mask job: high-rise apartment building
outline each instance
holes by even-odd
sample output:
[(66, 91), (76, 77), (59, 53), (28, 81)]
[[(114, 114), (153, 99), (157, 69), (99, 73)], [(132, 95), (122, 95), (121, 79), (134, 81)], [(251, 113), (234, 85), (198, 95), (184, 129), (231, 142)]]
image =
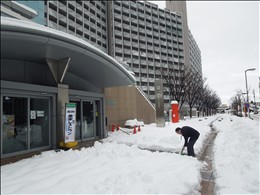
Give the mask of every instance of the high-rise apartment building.
[[(136, 84), (145, 92), (152, 103), (155, 103), (155, 91), (154, 82), (156, 78), (161, 78), (161, 71), (178, 70), (184, 66), (184, 53), (182, 23), (181, 15), (170, 11), (158, 8), (158, 6), (152, 3), (137, 1), (111, 1), (109, 13), (112, 15), (108, 28), (112, 30), (111, 36), (109, 38), (114, 41), (111, 42), (112, 47), (108, 53), (119, 61), (127, 63), (129, 67), (134, 73), (137, 81)], [(166, 104), (170, 102), (170, 98), (166, 91), (164, 95), (164, 100)]]
[(183, 39), (184, 43), (185, 59), (185, 65), (186, 65), (191, 68), (193, 72), (198, 72), (202, 75), (201, 55), (200, 49), (199, 48), (194, 38), (189, 29), (188, 24), (187, 10), (186, 1), (179, 1), (167, 0), (166, 3), (166, 9), (171, 10), (169, 11), (175, 12), (181, 14), (182, 17), (181, 17), (183, 25)]

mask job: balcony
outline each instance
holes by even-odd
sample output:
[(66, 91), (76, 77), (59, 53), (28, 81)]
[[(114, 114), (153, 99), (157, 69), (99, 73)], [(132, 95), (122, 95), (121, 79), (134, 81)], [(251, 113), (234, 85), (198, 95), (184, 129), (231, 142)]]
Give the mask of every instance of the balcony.
[[(146, 86), (141, 86), (141, 88), (143, 91), (147, 91), (148, 89), (148, 87)], [(142, 80), (143, 82), (143, 79)]]
[(145, 49), (146, 49), (146, 45), (144, 44), (140, 44), (140, 48)]
[(134, 71), (132, 72), (139, 73), (139, 68), (133, 68), (132, 70)]
[(49, 27), (52, 28), (57, 29), (57, 23), (50, 21), (49, 22)]
[(70, 8), (67, 9), (69, 14), (73, 15), (75, 18), (75, 11)]
[(55, 10), (51, 9), (49, 9), (49, 15), (53, 16), (53, 17), (57, 18), (57, 12)]
[(128, 38), (130, 37), (130, 33), (124, 31), (123, 33), (123, 37), (124, 36)]
[(147, 80), (147, 77), (141, 77), (142, 82), (147, 82), (148, 78)]
[(96, 37), (96, 33), (91, 32), (89, 33), (90, 37), (96, 38), (94, 37)]
[(145, 69), (141, 69), (141, 73), (145, 73), (146, 75), (147, 71), (146, 69)]
[(57, 8), (58, 3), (57, 5), (57, 1), (53, 0), (55, 1), (49, 1), (49, 3), (56, 6)]
[(118, 27), (122, 27), (122, 23), (116, 22), (115, 20), (114, 25)]
[(124, 28), (128, 30), (130, 30), (130, 25), (126, 24), (123, 24), (123, 28)]
[(122, 31), (116, 30), (114, 31), (116, 35), (118, 35), (122, 36)]
[(161, 67), (160, 62), (156, 62), (154, 63), (156, 67)]
[(139, 25), (141, 25), (145, 26), (145, 25), (144, 21), (139, 20)]
[(133, 18), (131, 18), (131, 22), (135, 24), (137, 24), (137, 19)]
[(129, 13), (129, 9), (124, 7), (123, 8), (122, 10), (124, 11), (122, 12)]
[(148, 81), (152, 83), (154, 83), (155, 79), (153, 78), (149, 78)]
[(129, 49), (124, 49), (124, 53), (127, 54), (129, 54), (130, 56), (131, 52)]
[(60, 25), (58, 29), (61, 31), (66, 33), (67, 31), (67, 29), (65, 27), (61, 26)]
[[(62, 4), (64, 3), (59, 2), (58, 3), (57, 7), (58, 7), (63, 10), (66, 10), (66, 5)], [(56, 1), (55, 0), (55, 2), (56, 2)]]
[[(155, 91), (155, 87), (154, 86), (150, 86), (149, 89), (149, 91)], [(155, 81), (151, 82), (154, 83), (154, 82)]]
[[(145, 52), (140, 52), (140, 56), (145, 57), (146, 57), (147, 53)], [(144, 61), (146, 61), (145, 59)]]
[(122, 45), (123, 41), (122, 43), (122, 40), (117, 39), (116, 38), (115, 43)]
[(60, 14), (59, 15), (59, 20), (60, 20), (65, 23), (66, 23), (67, 19), (64, 15)]
[[(138, 64), (140, 63), (139, 59), (133, 59), (133, 63)], [(138, 70), (139, 72), (139, 67)]]
[(168, 64), (163, 63), (162, 62), (161, 67), (166, 68), (168, 68)]
[(130, 41), (124, 40), (123, 43), (124, 45), (129, 46), (130, 46)]
[(77, 13), (76, 16), (76, 18), (80, 20), (81, 22), (83, 19), (82, 15), (81, 15)]

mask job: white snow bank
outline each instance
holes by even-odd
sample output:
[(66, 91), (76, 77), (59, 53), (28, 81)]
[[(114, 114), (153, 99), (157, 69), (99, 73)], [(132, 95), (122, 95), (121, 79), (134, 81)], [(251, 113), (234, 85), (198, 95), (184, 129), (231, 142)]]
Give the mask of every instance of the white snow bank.
[(225, 115), (222, 121), (215, 121), (214, 126), (219, 132), (216, 138), (214, 148), (214, 167), (216, 171), (216, 189), (219, 194), (259, 194), (259, 188), (260, 184), (259, 179), (259, 120), (252, 120), (248, 118)]
[(171, 194), (188, 193), (192, 190), (196, 192), (199, 187), (200, 175), (199, 171), (201, 164), (195, 158), (167, 153), (152, 152), (141, 150), (134, 146), (130, 147), (125, 145), (113, 143), (107, 143), (101, 144), (96, 142), (94, 147), (88, 149), (63, 151), (59, 152), (51, 151), (42, 153), (42, 155), (1, 167), (1, 185), (3, 194), (13, 193), (28, 194), (28, 193), (35, 194), (39, 193), (44, 194), (100, 194), (131, 194), (135, 193), (148, 194)]

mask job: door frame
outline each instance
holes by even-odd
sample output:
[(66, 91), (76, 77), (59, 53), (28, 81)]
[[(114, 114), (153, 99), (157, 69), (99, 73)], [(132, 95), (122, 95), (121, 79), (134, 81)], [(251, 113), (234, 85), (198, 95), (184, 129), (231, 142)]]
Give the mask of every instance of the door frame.
[[(0, 154), (1, 152), (1, 158), (4, 158), (22, 154), (26, 154), (26, 153), (38, 151), (51, 148), (54, 146), (53, 139), (57, 133), (52, 130), (56, 128), (54, 128), (54, 124), (56, 124), (53, 119), (52, 114), (54, 112), (56, 113), (54, 106), (55, 105), (55, 95), (53, 94), (44, 92), (44, 94), (40, 93), (40, 94), (36, 92), (24, 91), (9, 89), (1, 89), (0, 103), (1, 107), (0, 112), (1, 117), (0, 118), (1, 122), (0, 126), (1, 132), (0, 130), (1, 136), (0, 135), (1, 143), (1, 149)], [(10, 153), (6, 154), (3, 154), (3, 135), (2, 137), (3, 125), (2, 119), (3, 113), (3, 97), (5, 96), (25, 98), (26, 98), (27, 104), (27, 124), (28, 130), (30, 127), (30, 98), (47, 99), (48, 101), (49, 111), (49, 120), (48, 124), (49, 128), (49, 134), (48, 138), (49, 142), (48, 145), (35, 148), (31, 148), (30, 145), (30, 131), (27, 131), (27, 136), (26, 134), (27, 140), (27, 148), (24, 150)]]

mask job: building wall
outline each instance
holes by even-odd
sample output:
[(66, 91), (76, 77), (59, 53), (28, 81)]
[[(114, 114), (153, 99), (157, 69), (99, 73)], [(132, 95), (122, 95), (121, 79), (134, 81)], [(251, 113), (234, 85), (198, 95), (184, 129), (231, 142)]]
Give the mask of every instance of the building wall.
[(188, 21), (187, 12), (186, 1), (176, 1), (168, 0), (170, 1), (166, 1), (166, 9), (169, 9), (170, 11), (178, 13), (182, 15), (181, 20), (182, 20), (183, 32), (183, 42), (185, 54), (184, 53), (185, 57), (184, 59), (185, 61), (185, 65), (189, 67), (190, 67), (190, 59), (189, 42), (189, 34)]
[(191, 33), (190, 31), (189, 33), (189, 44), (190, 50), (189, 48), (190, 54), (190, 63), (191, 67), (194, 72), (199, 72), (202, 76), (202, 69), (201, 54), (200, 50), (192, 34)]
[(130, 86), (128, 87), (116, 87), (106, 88), (105, 91), (105, 101), (106, 105), (105, 110), (106, 116), (108, 116), (107, 120), (107, 124), (110, 130), (111, 130), (111, 126), (112, 124), (116, 125), (119, 124), (120, 126), (124, 126), (127, 119), (136, 119), (141, 121), (142, 120), (145, 124), (154, 123), (155, 121), (155, 110), (151, 103), (146, 99), (144, 97), (142, 93), (134, 86)]

